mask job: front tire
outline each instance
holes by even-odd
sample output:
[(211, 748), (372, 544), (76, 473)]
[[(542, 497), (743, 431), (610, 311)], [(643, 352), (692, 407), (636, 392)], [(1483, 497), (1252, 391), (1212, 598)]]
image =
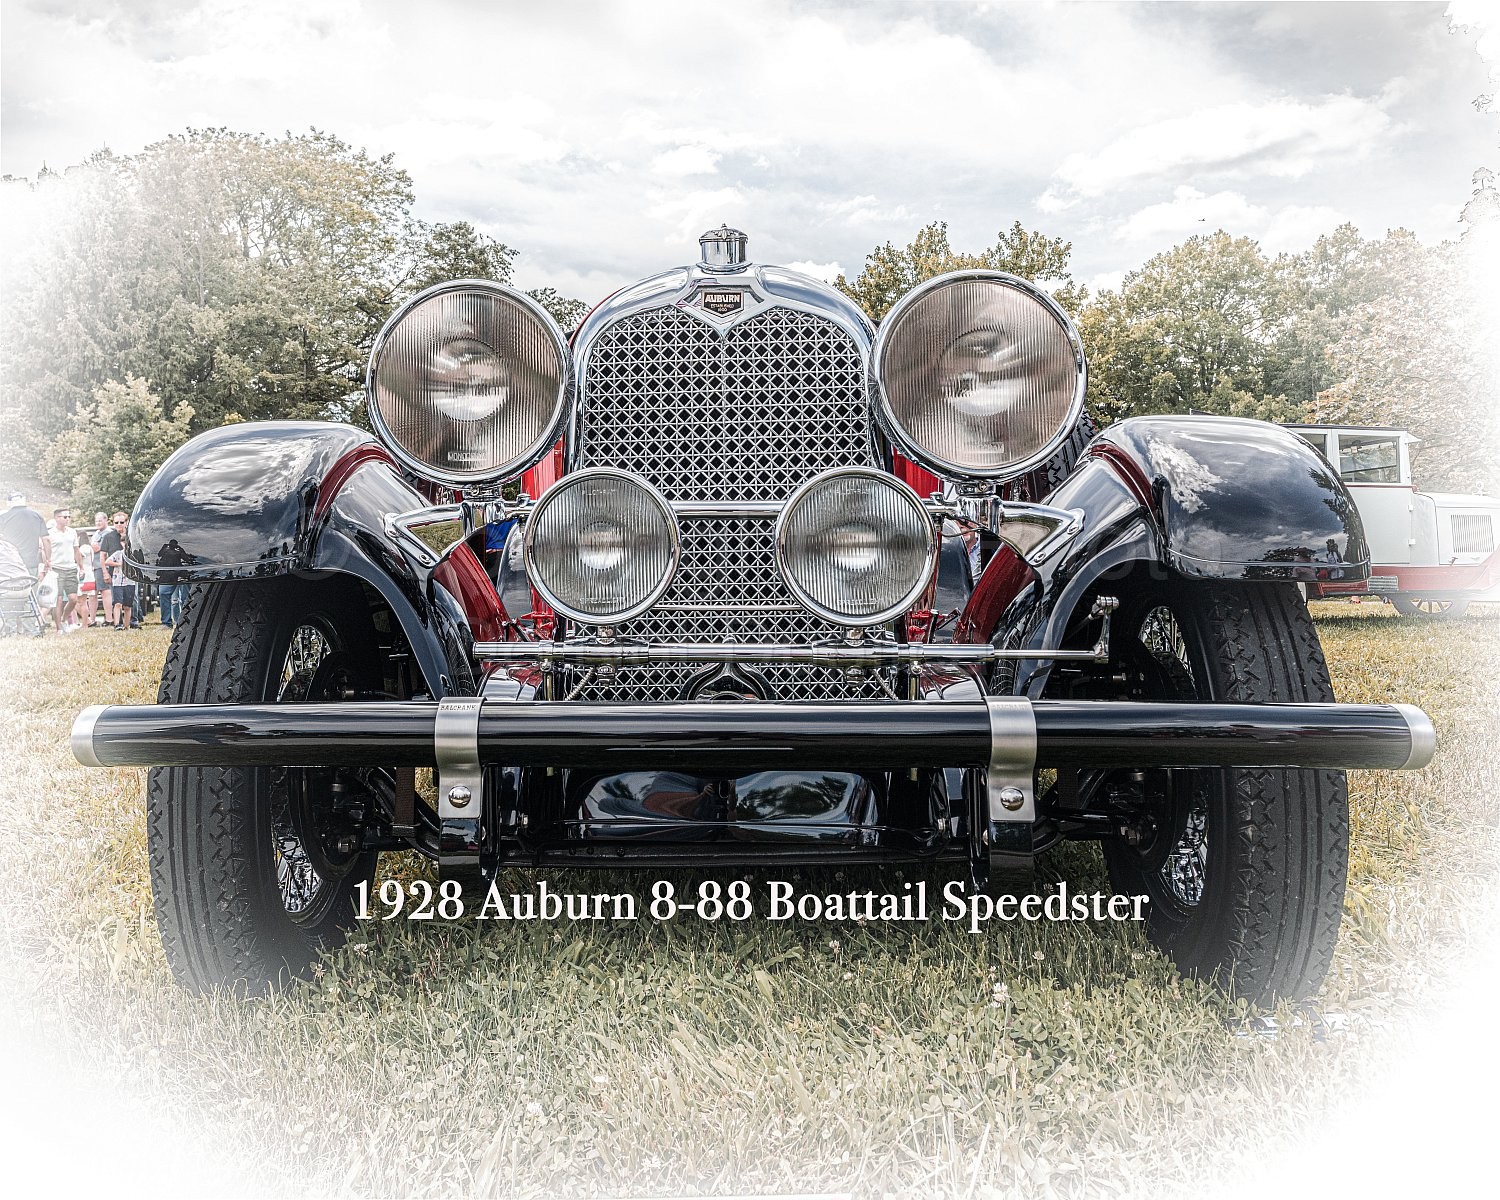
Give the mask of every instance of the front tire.
[[(1117, 794), (1140, 815), (1132, 839), (1107, 842), (1104, 850), (1115, 890), (1149, 897), (1147, 935), (1188, 973), (1212, 979), (1255, 1002), (1305, 998), (1318, 988), (1330, 965), (1341, 919), (1347, 869), (1348, 815), (1345, 775), (1337, 771), (1246, 768), (1148, 771), (1114, 777)], [(1126, 606), (1119, 625), (1147, 699), (1217, 702), (1329, 702), (1335, 697), (1312, 619), (1293, 585), (1179, 581), (1155, 586)]]
[[(372, 877), (377, 854), (362, 850), (360, 821), (369, 818), (384, 772), (265, 767), (153, 768), (148, 779), (148, 845), (156, 920), (169, 965), (180, 983), (200, 993), (226, 987), (242, 995), (262, 995), (306, 974), (320, 954), (341, 945), (352, 922), (354, 889)], [(174, 631), (159, 690), (159, 703), (250, 703), (328, 699), (378, 689), (379, 652), (367, 604), (357, 584), (281, 579), (195, 588)]]

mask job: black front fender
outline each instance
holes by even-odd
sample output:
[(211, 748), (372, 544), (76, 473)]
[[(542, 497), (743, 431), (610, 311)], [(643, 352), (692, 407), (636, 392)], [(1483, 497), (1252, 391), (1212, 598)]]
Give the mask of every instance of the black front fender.
[[(1173, 416), (1128, 419), (1106, 429), (1089, 445), (1074, 472), (1045, 500), (1048, 505), (1081, 513), (1082, 531), (1047, 560), (1028, 569), (1015, 554), (1002, 550), (984, 573), (955, 636), (960, 641), (991, 640), (1040, 650), (1060, 647), (1086, 612), (1090, 595), (1131, 585), (1128, 580), (1142, 569), (1167, 575), (1255, 581), (1307, 581), (1365, 578), (1369, 570), (1368, 549), (1354, 502), (1328, 463), (1287, 430), (1262, 422), (1217, 417)], [(1013, 685), (1018, 693), (1041, 696), (1051, 672), (1050, 659), (1018, 662)]]
[[(193, 582), (264, 577), (310, 566), (316, 527), (341, 483), (360, 461), (390, 461), (370, 434), (349, 425), (286, 421), (227, 425), (195, 436), (173, 453), (148, 482), (130, 516), (128, 561), (135, 573), (152, 580), (169, 573)], [(179, 550), (187, 566), (167, 565)]]
[(1126, 419), (1103, 431), (1085, 453), (1109, 459), (1144, 488), (1161, 534), (1165, 564), (1183, 575), (1225, 579), (1311, 581), (1367, 578), (1370, 555), (1358, 511), (1336, 471), (1301, 439), (1279, 426), (1259, 421), (1209, 416), (1155, 416)]
[(200, 434), (175, 451), (145, 486), (129, 521), (130, 570), (146, 579), (211, 584), (292, 573), (343, 574), (358, 577), (380, 594), (401, 625), (431, 695), (473, 694), (476, 675), (470, 651), (475, 635), (463, 603), (445, 586), (440, 573), (409, 556), (384, 528), (385, 515), (424, 507), (429, 502), (402, 477), (389, 455), (371, 435), (352, 426), (317, 422), (268, 422), (230, 425)]

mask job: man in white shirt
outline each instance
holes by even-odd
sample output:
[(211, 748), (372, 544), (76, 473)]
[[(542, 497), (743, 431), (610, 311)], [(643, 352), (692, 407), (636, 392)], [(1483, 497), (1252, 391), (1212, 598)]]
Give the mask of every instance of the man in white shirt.
[(84, 565), (78, 531), (71, 527), (71, 512), (67, 507), (55, 509), (53, 520), (49, 525), (50, 565), (56, 580), (56, 597), (54, 605), (54, 624), (61, 633), (77, 632), (82, 627), (78, 616), (81, 606), (80, 580)]

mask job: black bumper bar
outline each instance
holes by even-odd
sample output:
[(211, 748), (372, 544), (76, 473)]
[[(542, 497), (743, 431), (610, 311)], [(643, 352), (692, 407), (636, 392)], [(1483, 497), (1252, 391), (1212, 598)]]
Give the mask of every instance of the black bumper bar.
[[(654, 768), (720, 776), (769, 769), (815, 769), (866, 772), (917, 767), (985, 767), (995, 761), (1005, 734), (986, 702), (924, 702), (873, 704), (732, 703), (632, 706), (494, 701), (482, 704), (477, 715), (477, 746), (480, 762), (622, 771)], [(1042, 700), (1029, 705), (1035, 724), (1035, 766), (1091, 767), (1247, 766), (1405, 769), (1426, 766), (1436, 749), (1432, 724), (1421, 710), (1405, 705), (1226, 705)], [(438, 702), (356, 702), (317, 704), (94, 706), (81, 713), (71, 734), (74, 755), (89, 766), (244, 765), (327, 766), (433, 766), (437, 761)]]

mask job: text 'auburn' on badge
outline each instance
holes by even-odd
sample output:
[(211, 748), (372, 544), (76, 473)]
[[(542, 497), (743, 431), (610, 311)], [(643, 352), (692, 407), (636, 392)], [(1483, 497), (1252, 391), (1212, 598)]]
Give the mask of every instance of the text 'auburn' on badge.
[(720, 315), (729, 315), (743, 310), (745, 294), (740, 290), (707, 290), (702, 293), (701, 305), (704, 310)]

